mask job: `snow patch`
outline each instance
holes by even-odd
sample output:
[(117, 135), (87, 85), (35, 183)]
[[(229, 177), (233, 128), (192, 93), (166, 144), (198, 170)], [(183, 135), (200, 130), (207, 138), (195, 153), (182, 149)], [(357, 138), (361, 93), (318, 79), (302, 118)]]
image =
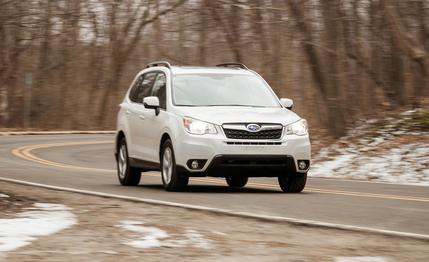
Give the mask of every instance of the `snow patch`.
[(27, 245), (41, 236), (46, 236), (67, 228), (77, 223), (77, 220), (74, 214), (70, 212), (70, 209), (63, 205), (59, 204), (35, 203), (32, 208), (27, 208), (27, 211), (17, 214), (16, 218), (6, 219), (0, 219), (0, 252), (10, 251)]
[(178, 236), (172, 236), (165, 231), (159, 228), (151, 226), (144, 226), (145, 222), (141, 221), (127, 220), (119, 222), (121, 223), (117, 226), (136, 233), (141, 234), (141, 236), (136, 239), (129, 240), (122, 242), (125, 244), (137, 248), (145, 248), (168, 247), (183, 247), (187, 246), (204, 249), (211, 249), (211, 241), (207, 239), (201, 234), (195, 230), (186, 230), (181, 239), (173, 238)]
[(195, 230), (187, 230), (185, 234), (185, 236), (187, 239), (188, 240), (184, 240), (184, 244), (186, 244), (196, 248), (209, 249), (210, 249), (211, 245), (210, 241), (204, 238), (204, 236)]
[(9, 196), (5, 194), (0, 194), (0, 198), (9, 198)]
[(218, 235), (222, 236), (226, 236), (227, 234), (223, 232), (219, 231), (211, 231), (212, 233)]
[(144, 222), (127, 220), (126, 221), (122, 221), (120, 226), (130, 231), (138, 233), (143, 235), (143, 237), (137, 238), (139, 239), (123, 242), (126, 244), (132, 246), (136, 248), (149, 248), (158, 247), (162, 246), (161, 240), (167, 238), (169, 235), (165, 231), (155, 227), (151, 227), (143, 226)]
[(363, 123), (359, 123), (356, 128), (351, 129), (346, 136), (342, 137), (335, 143), (327, 147), (320, 150), (318, 154), (314, 156), (312, 160), (313, 163), (308, 175), (316, 177), (342, 178), (408, 184), (415, 184), (429, 186), (429, 145), (425, 141), (419, 142), (414, 138), (407, 142), (407, 140), (397, 141), (400, 136), (416, 136), (418, 137), (429, 136), (429, 132), (410, 128), (409, 124), (413, 114), (418, 111), (414, 110), (403, 112), (399, 118), (385, 118), (383, 126), (374, 129), (378, 124), (374, 121), (367, 121)]
[(350, 152), (337, 150), (338, 156), (332, 159), (315, 163), (309, 172), (310, 176), (322, 177), (345, 178), (367, 180), (375, 180), (387, 182), (398, 183), (419, 184), (429, 186), (429, 172), (428, 168), (429, 160), (429, 147), (424, 147), (418, 143), (406, 144), (396, 147), (376, 155), (369, 155), (365, 154), (361, 151)]
[(115, 255), (119, 254), (118, 252), (111, 250), (98, 250), (100, 251), (95, 251), (102, 254)]

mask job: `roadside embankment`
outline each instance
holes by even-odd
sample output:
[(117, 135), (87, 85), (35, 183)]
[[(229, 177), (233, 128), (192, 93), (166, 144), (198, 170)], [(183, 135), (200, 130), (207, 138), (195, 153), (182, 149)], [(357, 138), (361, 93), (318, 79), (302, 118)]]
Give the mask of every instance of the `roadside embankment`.
[[(115, 261), (119, 259), (129, 261), (160, 261), (179, 258), (186, 260), (210, 261), (338, 261), (342, 257), (377, 257), (387, 261), (427, 261), (429, 257), (428, 241), (341, 230), (301, 226), (214, 214), (171, 207), (161, 206), (45, 189), (4, 182), (0, 182), (0, 211), (0, 226), (7, 222), (11, 226), (24, 217), (29, 218), (29, 212), (38, 212), (39, 216), (58, 225), (57, 230), (44, 234), (33, 234), (27, 244), (8, 251), (2, 251), (2, 241), (8, 237), (6, 232), (0, 232), (0, 258), (7, 258), (7, 261), (74, 261), (78, 260), (93, 261)], [(63, 221), (70, 221), (63, 227), (58, 227)], [(62, 215), (64, 219), (56, 219)]]

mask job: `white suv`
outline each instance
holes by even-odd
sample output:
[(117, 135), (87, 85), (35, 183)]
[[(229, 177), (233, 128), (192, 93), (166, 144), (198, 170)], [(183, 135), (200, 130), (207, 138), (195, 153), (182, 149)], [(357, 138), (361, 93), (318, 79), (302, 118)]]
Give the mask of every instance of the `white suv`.
[(167, 191), (184, 191), (191, 176), (205, 176), (224, 177), (230, 187), (244, 187), (250, 177), (277, 177), (281, 188), (285, 192), (299, 192), (304, 189), (310, 162), (310, 143), (306, 120), (301, 118), (291, 110), (293, 103), (291, 99), (279, 99), (262, 77), (242, 64), (233, 63), (207, 67), (172, 66), (167, 62), (155, 62), (150, 64), (136, 76), (120, 106), (118, 115), (115, 153), (117, 161), (118, 177), (121, 184), (129, 186), (138, 185), (143, 171), (160, 170), (163, 184)]

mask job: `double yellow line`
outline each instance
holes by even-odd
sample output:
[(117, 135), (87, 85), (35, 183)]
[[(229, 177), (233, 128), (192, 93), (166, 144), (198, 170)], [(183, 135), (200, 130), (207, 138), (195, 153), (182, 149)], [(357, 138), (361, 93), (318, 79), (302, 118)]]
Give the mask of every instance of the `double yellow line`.
[[(41, 164), (61, 168), (82, 170), (100, 172), (116, 172), (115, 170), (78, 166), (56, 162), (48, 160), (35, 156), (31, 151), (38, 149), (73, 146), (86, 145), (113, 144), (113, 141), (109, 140), (102, 141), (87, 141), (73, 142), (57, 143), (33, 145), (29, 145), (17, 148), (12, 150), (12, 154), (20, 158), (35, 162)], [(305, 187), (305, 192), (312, 192), (328, 194), (363, 197), (410, 201), (425, 202), (429, 202), (429, 198), (413, 196), (396, 195), (349, 191), (325, 189)], [(278, 185), (254, 182), (250, 182), (247, 184), (255, 188), (266, 189), (279, 189)], [(213, 178), (192, 178), (193, 181), (215, 184), (225, 185), (224, 180)], [(145, 173), (145, 176), (159, 177), (159, 175), (151, 173)]]
[(77, 142), (55, 143), (49, 144), (29, 145), (17, 148), (12, 150), (12, 154), (20, 158), (46, 165), (60, 168), (75, 169), (91, 171), (104, 172), (113, 172), (116, 170), (96, 168), (76, 166), (62, 163), (55, 162), (40, 158), (31, 153), (33, 150), (46, 148), (61, 147), (71, 146), (88, 145), (106, 144), (113, 143), (112, 141), (106, 141), (87, 141)]

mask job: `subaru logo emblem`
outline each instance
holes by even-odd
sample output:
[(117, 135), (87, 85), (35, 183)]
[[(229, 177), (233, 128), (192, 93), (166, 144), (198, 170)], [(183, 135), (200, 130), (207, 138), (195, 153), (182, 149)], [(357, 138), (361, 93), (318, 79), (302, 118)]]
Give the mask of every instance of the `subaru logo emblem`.
[(247, 125), (246, 126), (247, 130), (249, 130), (251, 132), (258, 132), (260, 130), (261, 126), (257, 124), (249, 124)]

